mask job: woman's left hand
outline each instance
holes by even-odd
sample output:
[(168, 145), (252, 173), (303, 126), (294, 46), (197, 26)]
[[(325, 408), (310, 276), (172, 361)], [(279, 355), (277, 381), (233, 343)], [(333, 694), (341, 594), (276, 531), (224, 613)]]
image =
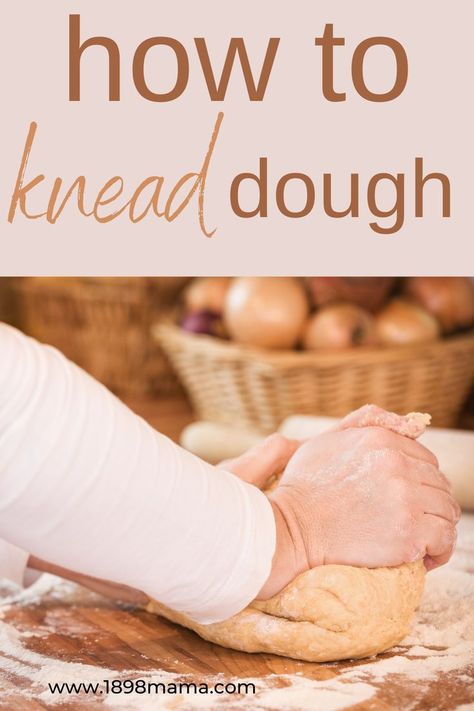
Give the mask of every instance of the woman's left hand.
[(260, 489), (264, 488), (269, 479), (274, 475), (280, 473), (284, 470), (290, 459), (303, 442), (290, 439), (278, 433), (274, 433), (255, 445), (238, 457), (220, 462), (216, 467), (229, 471), (248, 483), (252, 484)]

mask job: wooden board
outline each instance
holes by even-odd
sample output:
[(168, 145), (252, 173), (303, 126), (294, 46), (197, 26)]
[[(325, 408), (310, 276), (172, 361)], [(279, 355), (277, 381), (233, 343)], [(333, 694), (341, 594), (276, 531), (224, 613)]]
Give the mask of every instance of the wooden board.
[[(198, 683), (215, 681), (218, 674), (229, 680), (250, 678), (265, 686), (270, 675), (276, 675), (271, 684), (284, 685), (288, 683), (284, 675), (299, 674), (306, 678), (328, 682), (345, 670), (374, 662), (350, 662), (320, 665), (295, 661), (271, 655), (239, 653), (205, 642), (192, 633), (143, 611), (125, 608), (92, 594), (89, 600), (83, 594), (78, 602), (60, 598), (54, 591), (38, 603), (13, 606), (3, 614), (3, 622), (28, 635), (21, 641), (24, 647), (49, 658), (124, 672), (122, 679), (156, 670), (171, 672), (176, 679), (194, 680)], [(378, 684), (376, 693), (369, 701), (350, 707), (364, 711), (419, 709), (447, 711), (474, 701), (474, 689), (467, 676), (474, 678), (474, 664), (462, 673), (446, 673), (431, 681), (413, 681), (401, 676), (393, 676)], [(57, 709), (63, 707), (47, 699), (29, 698), (31, 683), (26, 672), (22, 677), (17, 671), (12, 674), (2, 674), (0, 701), (0, 709), (34, 711), (38, 709)], [(103, 698), (66, 696), (68, 709), (101, 708)], [(235, 707), (238, 698), (228, 694), (218, 707), (231, 709)], [(246, 708), (252, 708), (252, 696), (246, 696)], [(72, 681), (64, 671), (62, 681)], [(394, 656), (386, 653), (381, 659)], [(110, 671), (103, 671), (106, 678)]]

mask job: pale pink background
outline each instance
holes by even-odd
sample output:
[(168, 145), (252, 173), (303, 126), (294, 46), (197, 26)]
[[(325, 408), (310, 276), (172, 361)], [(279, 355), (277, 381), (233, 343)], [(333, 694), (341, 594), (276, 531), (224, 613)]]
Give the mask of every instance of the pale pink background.
[[(2, 91), (0, 213), (1, 274), (379, 274), (464, 274), (473, 272), (472, 221), (472, 167), (473, 163), (472, 36), (473, 4), (464, 0), (387, 3), (379, 0), (335, 0), (283, 3), (255, 0), (182, 2), (87, 0), (45, 2), (18, 0), (4, 4), (1, 31)], [(207, 224), (219, 228), (213, 239), (206, 239), (198, 230), (196, 201), (173, 225), (151, 218), (134, 227), (124, 218), (102, 226), (68, 208), (56, 227), (21, 217), (11, 227), (5, 218), (29, 122), (38, 121), (39, 129), (28, 173), (46, 172), (49, 187), (57, 174), (70, 181), (84, 172), (95, 189), (117, 172), (126, 178), (130, 193), (148, 174), (163, 174), (171, 183), (186, 171), (199, 169), (218, 110), (226, 114), (207, 183)], [(360, 219), (329, 219), (321, 210), (321, 176), (324, 171), (333, 173), (344, 203), (348, 192), (350, 172), (360, 172), (363, 186), (375, 171), (407, 172), (406, 224), (398, 235), (378, 236), (367, 227), (371, 219), (363, 199)], [(231, 213), (228, 192), (234, 174), (256, 169), (260, 155), (269, 156), (271, 184), (284, 172), (303, 171), (314, 177), (317, 193), (315, 210), (308, 218), (292, 220), (279, 216), (271, 196), (269, 219), (241, 220)], [(191, 38), (204, 35), (220, 68), (229, 37), (244, 35), (252, 59), (259, 64), (269, 36), (282, 38), (264, 103), (249, 103), (239, 69), (233, 78), (224, 104), (210, 102)], [(407, 49), (411, 69), (407, 89), (396, 102), (371, 105), (351, 90), (349, 52), (365, 37), (382, 34), (396, 37)], [(138, 96), (131, 79), (131, 58), (138, 43), (152, 35), (171, 35), (187, 47), (191, 65), (189, 86), (178, 102), (155, 105)], [(118, 41), (122, 55), (122, 102), (107, 102), (105, 50), (87, 50), (82, 65), (82, 102), (77, 104), (67, 102), (68, 12), (81, 12), (83, 38), (102, 33)], [(440, 200), (434, 191), (423, 220), (413, 218), (412, 172), (416, 155), (424, 156), (427, 169), (446, 172), (452, 181), (453, 218), (440, 219)], [(321, 34), (326, 22), (334, 22), (336, 34), (346, 35), (346, 48), (336, 52), (336, 87), (348, 92), (347, 103), (332, 104), (323, 100), (320, 89), (320, 49), (314, 47), (314, 37)], [(388, 51), (376, 50), (367, 61), (367, 82), (379, 91), (390, 85), (392, 61)], [(173, 81), (173, 64), (163, 51), (151, 50), (147, 68), (150, 87), (165, 88)]]

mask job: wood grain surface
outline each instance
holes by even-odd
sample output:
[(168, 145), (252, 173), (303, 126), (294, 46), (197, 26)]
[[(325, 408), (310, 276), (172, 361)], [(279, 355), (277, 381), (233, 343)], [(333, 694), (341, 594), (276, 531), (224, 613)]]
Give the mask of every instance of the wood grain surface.
[[(239, 653), (205, 642), (194, 634), (142, 610), (128, 609), (91, 594), (90, 601), (73, 602), (59, 599), (53, 594), (36, 604), (14, 606), (4, 614), (2, 621), (29, 635), (23, 640), (23, 646), (48, 658), (105, 668), (104, 677), (112, 670), (125, 673), (123, 679), (157, 670), (171, 672), (176, 680), (183, 679), (209, 683), (216, 680), (257, 679), (261, 679), (263, 687), (269, 675), (278, 675), (271, 682), (277, 686), (287, 684), (286, 675), (298, 674), (310, 679), (325, 681), (333, 679), (349, 668), (360, 668), (374, 660), (326, 664), (305, 663), (271, 655)], [(409, 709), (450, 711), (461, 705), (474, 702), (474, 688), (468, 677), (474, 678), (474, 664), (461, 673), (446, 673), (431, 681), (414, 681), (397, 674), (377, 684), (377, 690), (372, 699), (349, 708), (369, 711)], [(23, 690), (28, 693), (30, 682), (27, 676), (2, 675), (2, 683), (8, 682), (9, 694), (0, 696), (0, 709), (26, 711), (66, 709), (83, 710), (102, 707), (103, 699), (99, 697), (76, 698), (72, 695), (63, 696), (63, 703), (21, 696)], [(238, 698), (228, 694), (219, 704), (219, 708), (233, 709)], [(247, 696), (245, 708), (252, 708), (252, 697)], [(193, 708), (184, 702), (182, 708)], [(394, 655), (384, 654), (381, 659)], [(168, 708), (181, 708), (175, 704)], [(70, 681), (65, 673), (64, 681)]]

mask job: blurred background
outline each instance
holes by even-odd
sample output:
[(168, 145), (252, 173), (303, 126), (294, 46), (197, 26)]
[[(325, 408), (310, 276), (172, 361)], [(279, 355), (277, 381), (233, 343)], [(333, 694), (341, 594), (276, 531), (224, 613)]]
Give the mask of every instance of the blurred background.
[(211, 278), (24, 278), (0, 278), (0, 318), (42, 341), (54, 345), (111, 389), (155, 426), (176, 440), (185, 425), (196, 419), (231, 425), (260, 434), (274, 431), (287, 416), (297, 414), (340, 416), (370, 401), (400, 413), (419, 411), (432, 413), (434, 426), (474, 429), (474, 280), (465, 277), (355, 278), (340, 277), (274, 278), (265, 277)]

